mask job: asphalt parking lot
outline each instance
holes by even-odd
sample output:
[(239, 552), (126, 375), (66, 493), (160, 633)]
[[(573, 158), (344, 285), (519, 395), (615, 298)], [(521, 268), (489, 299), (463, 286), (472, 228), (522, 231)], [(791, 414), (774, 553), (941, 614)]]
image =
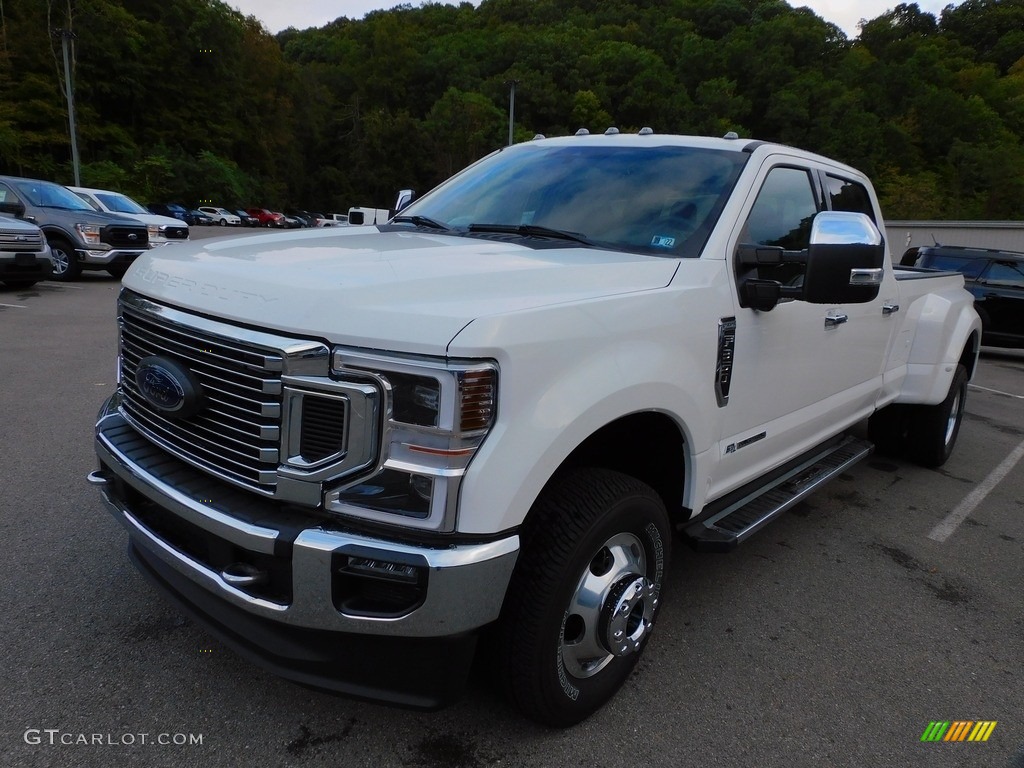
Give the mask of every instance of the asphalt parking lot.
[[(954, 457), (938, 471), (883, 457), (870, 457), (729, 555), (697, 554), (677, 544), (658, 629), (635, 674), (613, 702), (579, 727), (550, 731), (524, 720), (493, 691), (483, 668), (463, 701), (438, 713), (419, 713), (356, 702), (304, 689), (257, 669), (220, 646), (163, 601), (127, 561), (125, 532), (106, 512), (84, 478), (93, 468), (92, 422), (99, 405), (114, 387), (116, 345), (114, 311), (119, 281), (89, 273), (73, 284), (43, 283), (22, 292), (0, 287), (0, 445), (0, 528), (6, 552), (0, 585), (3, 722), (0, 764), (23, 766), (376, 766), (483, 768), (487, 766), (674, 766), (1012, 768), (1024, 765), (1024, 374), (1024, 351), (984, 350)], [(996, 721), (985, 743), (922, 742), (921, 736), (933, 721)]]

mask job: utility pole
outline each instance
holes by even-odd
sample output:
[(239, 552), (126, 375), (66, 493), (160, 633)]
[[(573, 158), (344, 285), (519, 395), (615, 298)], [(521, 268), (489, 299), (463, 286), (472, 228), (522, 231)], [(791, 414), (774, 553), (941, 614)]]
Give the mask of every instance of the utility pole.
[(508, 144), (510, 147), (513, 143), (514, 118), (515, 112), (515, 99), (516, 85), (520, 82), (517, 80), (506, 81), (510, 86), (509, 126), (508, 131)]
[(69, 59), (69, 43), (78, 36), (69, 29), (54, 28), (50, 33), (55, 37), (60, 37), (62, 44), (64, 69), (65, 73), (65, 90), (68, 110), (74, 179), (76, 186), (81, 186), (80, 175), (80, 165), (78, 152), (72, 77)]

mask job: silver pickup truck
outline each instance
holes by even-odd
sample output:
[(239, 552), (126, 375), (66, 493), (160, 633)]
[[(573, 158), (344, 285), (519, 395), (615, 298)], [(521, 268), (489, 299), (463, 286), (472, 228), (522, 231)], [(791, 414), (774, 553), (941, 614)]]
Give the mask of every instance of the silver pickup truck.
[(11, 288), (17, 289), (29, 287), (51, 275), (53, 266), (51, 252), (42, 231), (36, 225), (6, 216), (0, 216), (0, 282)]

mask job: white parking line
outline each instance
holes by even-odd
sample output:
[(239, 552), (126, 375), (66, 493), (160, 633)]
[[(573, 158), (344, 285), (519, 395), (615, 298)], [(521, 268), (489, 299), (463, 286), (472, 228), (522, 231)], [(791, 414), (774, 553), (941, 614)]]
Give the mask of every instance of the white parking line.
[(1021, 399), (1024, 400), (1024, 395), (1018, 395), (984, 387), (972, 384), (970, 384), (969, 388), (992, 393), (1017, 399)]
[(27, 308), (27, 306), (23, 305), (17, 305), (0, 303), (0, 307), (21, 308)]
[(945, 542), (956, 530), (959, 526), (985, 498), (1006, 476), (1024, 456), (1024, 442), (1021, 442), (1004, 460), (1001, 464), (997, 467), (941, 522), (929, 533), (928, 538), (941, 543)]

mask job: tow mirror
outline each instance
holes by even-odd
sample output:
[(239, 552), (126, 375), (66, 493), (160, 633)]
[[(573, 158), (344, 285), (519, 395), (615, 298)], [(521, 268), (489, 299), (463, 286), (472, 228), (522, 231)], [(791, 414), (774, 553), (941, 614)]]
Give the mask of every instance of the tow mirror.
[(402, 210), (412, 202), (415, 197), (415, 190), (411, 189), (404, 189), (399, 191), (394, 208), (396, 214)]
[(828, 211), (817, 214), (812, 224), (802, 299), (813, 304), (845, 304), (870, 302), (878, 296), (884, 274), (884, 260), (885, 248), (881, 233), (870, 218), (862, 213)]

